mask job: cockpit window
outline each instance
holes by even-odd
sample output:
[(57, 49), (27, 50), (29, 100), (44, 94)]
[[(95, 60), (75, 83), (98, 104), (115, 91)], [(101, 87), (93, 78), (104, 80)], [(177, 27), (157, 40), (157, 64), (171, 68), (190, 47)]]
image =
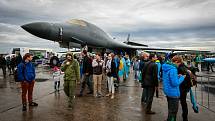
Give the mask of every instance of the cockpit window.
[(82, 20), (73, 19), (68, 21), (67, 22), (67, 23), (74, 24), (81, 26), (87, 26), (86, 22)]

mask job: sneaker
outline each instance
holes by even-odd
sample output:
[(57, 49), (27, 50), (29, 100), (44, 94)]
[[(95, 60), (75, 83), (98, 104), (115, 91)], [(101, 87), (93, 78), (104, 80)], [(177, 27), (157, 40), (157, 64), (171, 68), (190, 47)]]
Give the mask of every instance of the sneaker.
[(113, 96), (112, 94), (111, 99), (114, 99), (114, 95)]
[(86, 94), (93, 94), (93, 92), (89, 92)]
[(83, 95), (84, 94), (79, 94), (78, 97), (82, 97)]
[(38, 106), (38, 104), (34, 102), (32, 102), (28, 104), (30, 105), (28, 106)]
[(73, 108), (73, 107), (72, 103), (69, 103), (68, 106), (68, 108)]
[(103, 97), (102, 96), (98, 94), (96, 97), (99, 98)]
[(27, 109), (27, 108), (26, 104), (23, 104), (23, 106), (22, 111), (26, 111)]
[(100, 97), (104, 97), (105, 96), (101, 93), (98, 93), (99, 98)]
[(106, 97), (109, 97), (110, 95), (110, 93), (106, 94)]
[(98, 96), (98, 94), (95, 94), (94, 97), (97, 98)]

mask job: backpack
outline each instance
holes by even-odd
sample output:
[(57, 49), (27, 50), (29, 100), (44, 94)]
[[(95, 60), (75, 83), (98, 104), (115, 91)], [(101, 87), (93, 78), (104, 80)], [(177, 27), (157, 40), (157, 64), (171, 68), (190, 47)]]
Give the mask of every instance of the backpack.
[(124, 65), (123, 64), (122, 60), (120, 60), (119, 66), (119, 70), (122, 70)]
[[(18, 80), (18, 68), (16, 68), (14, 72), (14, 78), (15, 82), (21, 82), (23, 80)], [(23, 71), (22, 70), (23, 74), (22, 72), (24, 79), (25, 79), (24, 73), (26, 66), (23, 62), (22, 65), (23, 63), (23, 69), (22, 67)]]
[(196, 86), (197, 86), (197, 76), (195, 74), (191, 73), (190, 75), (191, 79), (191, 87)]

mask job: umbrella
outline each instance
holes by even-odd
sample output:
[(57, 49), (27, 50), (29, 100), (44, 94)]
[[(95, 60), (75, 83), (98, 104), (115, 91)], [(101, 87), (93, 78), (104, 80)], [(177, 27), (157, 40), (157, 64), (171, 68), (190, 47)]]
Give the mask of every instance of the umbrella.
[(192, 89), (190, 89), (190, 96), (191, 102), (193, 106), (194, 107), (192, 107), (195, 113), (198, 113), (199, 112), (196, 100), (195, 101), (194, 95), (192, 91)]

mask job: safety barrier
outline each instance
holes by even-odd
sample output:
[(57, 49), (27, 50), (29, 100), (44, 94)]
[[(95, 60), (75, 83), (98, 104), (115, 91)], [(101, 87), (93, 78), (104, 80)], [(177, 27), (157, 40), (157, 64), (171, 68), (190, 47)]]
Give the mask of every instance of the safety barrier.
[(203, 75), (197, 75), (197, 86), (193, 87), (192, 90), (194, 90), (195, 98), (198, 104), (211, 111), (215, 113), (215, 76)]

